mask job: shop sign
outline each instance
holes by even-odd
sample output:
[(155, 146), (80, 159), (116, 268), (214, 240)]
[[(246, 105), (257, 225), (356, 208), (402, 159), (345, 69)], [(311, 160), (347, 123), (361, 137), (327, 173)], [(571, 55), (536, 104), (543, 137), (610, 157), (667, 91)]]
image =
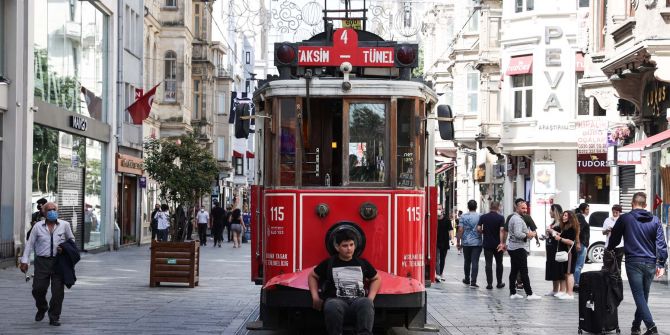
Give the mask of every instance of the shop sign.
[(577, 154), (577, 174), (606, 174), (610, 172), (610, 167), (608, 162), (606, 153), (600, 153), (596, 154)]
[(116, 165), (116, 171), (119, 172), (132, 174), (139, 175), (143, 175), (143, 160), (139, 158), (127, 155), (117, 154)]
[(507, 156), (507, 162), (506, 167), (507, 175), (511, 177), (512, 176), (516, 176), (517, 172), (517, 157)]
[(395, 49), (392, 47), (380, 47), (376, 46), (366, 47), (358, 47), (358, 36), (354, 29), (337, 29), (333, 37), (333, 46), (299, 46), (298, 51), (298, 66), (339, 66), (344, 62), (350, 62), (352, 66), (371, 67), (395, 67)]
[(360, 19), (344, 19), (346, 20), (342, 20), (342, 27), (344, 28), (348, 28), (360, 30), (362, 29), (362, 24)]
[(146, 188), (146, 177), (140, 177), (139, 182), (140, 188)]
[(637, 165), (641, 164), (641, 151), (618, 151), (617, 154), (617, 164), (620, 165)]
[(87, 127), (87, 123), (86, 118), (79, 116), (72, 115), (71, 117), (70, 115), (70, 127), (81, 131), (86, 131)]
[(578, 154), (607, 153), (608, 129), (608, 121), (603, 118), (599, 119), (585, 120), (576, 122), (577, 136), (577, 142)]
[(518, 174), (521, 175), (530, 175), (530, 164), (529, 160), (525, 157), (521, 156), (523, 157), (518, 157)]
[(78, 201), (79, 195), (79, 191), (77, 190), (69, 190), (65, 189), (61, 191), (59, 195), (61, 198), (60, 204), (63, 206), (75, 206), (79, 205)]
[[(545, 77), (549, 85), (552, 90), (549, 95), (542, 110), (547, 111), (552, 108), (556, 108), (560, 111), (563, 111), (561, 104), (555, 91), (557, 88), (561, 80), (564, 73), (563, 71), (544, 71)], [(561, 48), (546, 48), (545, 53), (545, 65), (547, 68), (554, 67), (561, 67)], [(557, 26), (545, 26), (545, 44), (550, 46), (552, 39), (560, 39), (563, 35), (562, 28)]]
[(651, 81), (645, 88), (643, 99), (643, 115), (651, 115), (658, 116), (664, 112), (670, 105), (668, 97), (670, 96), (670, 89), (667, 84), (659, 81)]

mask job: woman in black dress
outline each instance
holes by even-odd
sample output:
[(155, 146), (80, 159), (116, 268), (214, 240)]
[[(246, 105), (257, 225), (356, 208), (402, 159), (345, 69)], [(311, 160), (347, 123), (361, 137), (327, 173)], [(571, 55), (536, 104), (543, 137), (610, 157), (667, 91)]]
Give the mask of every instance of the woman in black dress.
[(563, 283), (564, 290), (562, 295), (558, 296), (559, 299), (566, 300), (570, 300), (574, 299), (573, 291), (574, 283), (574, 274), (576, 266), (577, 255), (577, 251), (574, 245), (578, 245), (579, 243), (580, 224), (574, 212), (570, 211), (563, 212), (563, 214), (561, 221), (561, 233), (556, 235), (554, 238), (559, 244), (558, 250), (568, 252), (568, 261), (561, 263), (564, 267), (565, 279)]
[(553, 220), (552, 224), (546, 229), (545, 243), (546, 249), (546, 253), (545, 280), (552, 281), (553, 287), (552, 291), (548, 292), (545, 296), (557, 296), (562, 290), (561, 284), (565, 279), (565, 273), (563, 265), (555, 260), (555, 256), (558, 243), (553, 238), (552, 236), (561, 232), (560, 223), (563, 212), (561, 206), (557, 204), (553, 204), (550, 209), (550, 216)]

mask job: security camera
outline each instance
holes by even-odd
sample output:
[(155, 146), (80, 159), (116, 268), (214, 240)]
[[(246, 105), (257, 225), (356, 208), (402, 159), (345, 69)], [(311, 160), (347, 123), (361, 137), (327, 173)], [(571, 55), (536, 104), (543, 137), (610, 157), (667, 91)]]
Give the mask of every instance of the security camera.
[(352, 70), (352, 64), (348, 62), (343, 62), (340, 66), (340, 70), (345, 73), (351, 72)]

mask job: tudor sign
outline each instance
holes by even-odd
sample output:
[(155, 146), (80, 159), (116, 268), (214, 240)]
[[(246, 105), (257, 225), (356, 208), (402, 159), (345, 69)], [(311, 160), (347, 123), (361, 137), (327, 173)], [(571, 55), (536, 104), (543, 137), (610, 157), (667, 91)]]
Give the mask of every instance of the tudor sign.
[(607, 153), (597, 153), (593, 154), (577, 154), (577, 174), (608, 174), (610, 171), (610, 167), (607, 160)]
[(355, 30), (351, 29), (339, 29), (335, 31), (333, 38), (333, 46), (298, 46), (298, 66), (339, 66), (345, 62), (350, 62), (353, 66), (372, 67), (391, 67), (395, 66), (395, 48), (391, 47), (358, 47), (358, 36)]

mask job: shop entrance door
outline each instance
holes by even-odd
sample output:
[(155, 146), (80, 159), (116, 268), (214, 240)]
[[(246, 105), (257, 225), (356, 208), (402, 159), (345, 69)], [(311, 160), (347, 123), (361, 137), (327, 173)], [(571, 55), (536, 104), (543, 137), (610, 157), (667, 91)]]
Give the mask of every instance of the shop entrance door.
[(120, 219), (121, 241), (122, 244), (129, 244), (137, 242), (136, 231), (136, 213), (137, 201), (136, 197), (137, 183), (137, 178), (133, 176), (123, 175), (119, 184), (118, 182), (118, 189), (120, 194), (119, 201), (119, 215)]

